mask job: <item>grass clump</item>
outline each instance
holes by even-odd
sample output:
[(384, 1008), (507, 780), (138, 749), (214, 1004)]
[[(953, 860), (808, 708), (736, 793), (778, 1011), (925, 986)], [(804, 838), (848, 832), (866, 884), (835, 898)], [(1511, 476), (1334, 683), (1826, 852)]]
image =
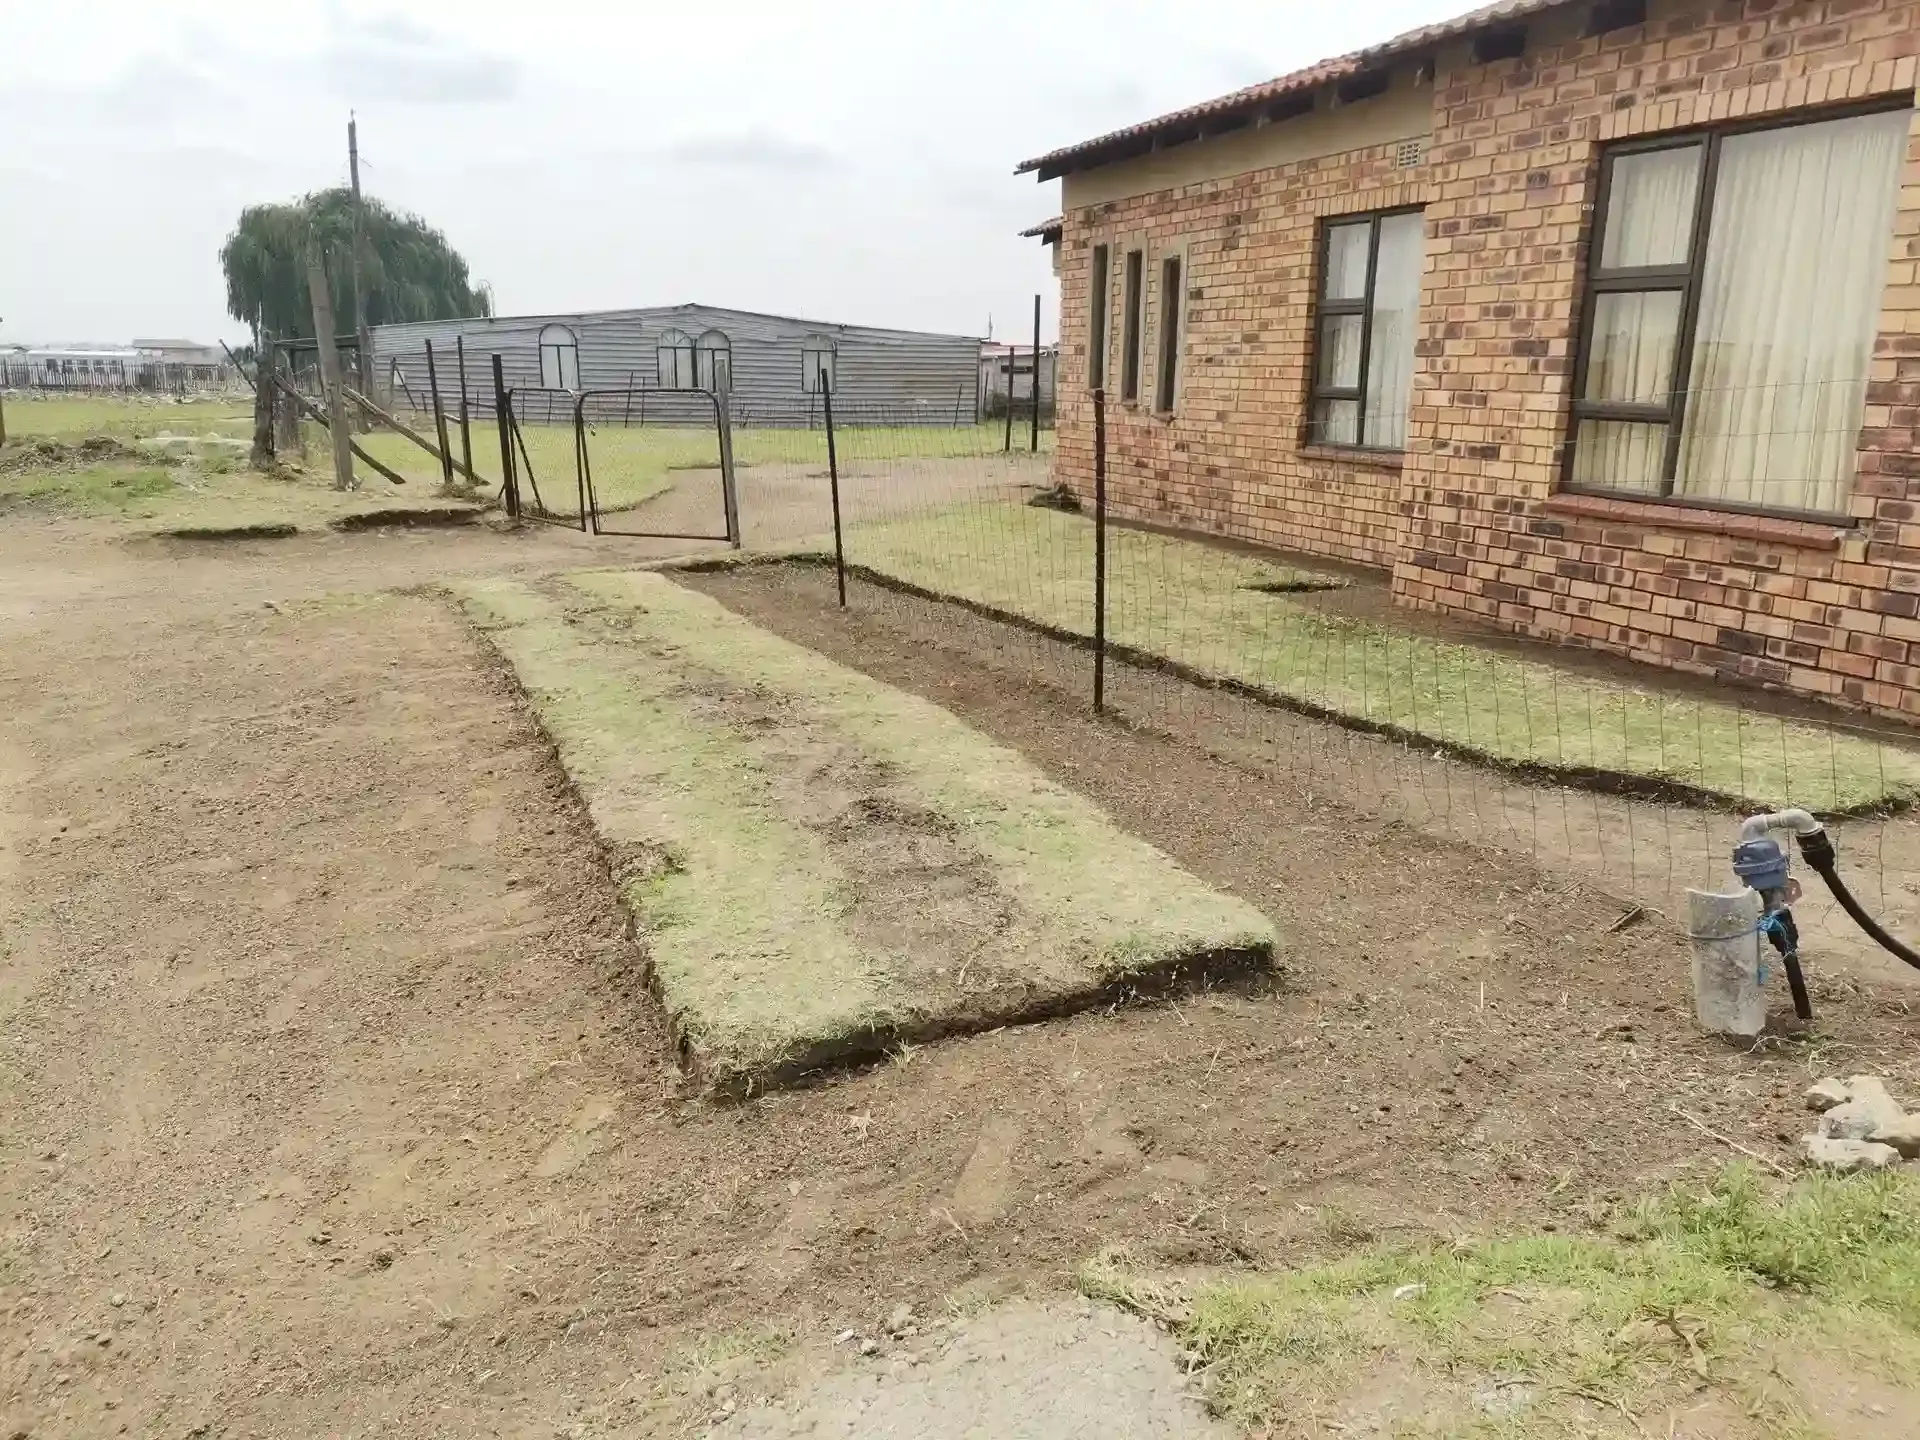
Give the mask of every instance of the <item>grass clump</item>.
[[(1583, 783), (1635, 783), (1754, 810), (1793, 805), (1829, 814), (1902, 807), (1920, 797), (1920, 755), (1868, 735), (1569, 672), (1548, 662), (1433, 638), (1324, 610), (1291, 591), (1311, 587), (1311, 575), (1200, 543), (1115, 528), (1109, 531), (1108, 640), (1143, 657), (1169, 660), (1198, 674), (1244, 685), (1309, 711), (1496, 764)], [(976, 503), (914, 518), (855, 526), (846, 537), (848, 561), (900, 581), (1082, 637), (1093, 634), (1093, 523), (1083, 516), (1014, 504)]]
[(1732, 1431), (1791, 1439), (1848, 1432), (1821, 1427), (1828, 1380), (1838, 1370), (1886, 1383), (1908, 1375), (1920, 1352), (1920, 1181), (1899, 1172), (1859, 1178), (1812, 1177), (1772, 1191), (1749, 1169), (1733, 1166), (1708, 1183), (1683, 1184), (1642, 1206), (1614, 1236), (1536, 1234), (1413, 1248), (1370, 1246), (1337, 1260), (1288, 1272), (1177, 1285), (1140, 1272), (1111, 1252), (1081, 1268), (1082, 1289), (1167, 1324), (1211, 1374), (1216, 1406), (1260, 1434), (1318, 1434), (1326, 1424), (1358, 1428), (1385, 1415), (1409, 1435), (1562, 1435), (1667, 1433), (1667, 1419), (1717, 1399), (1756, 1428)]

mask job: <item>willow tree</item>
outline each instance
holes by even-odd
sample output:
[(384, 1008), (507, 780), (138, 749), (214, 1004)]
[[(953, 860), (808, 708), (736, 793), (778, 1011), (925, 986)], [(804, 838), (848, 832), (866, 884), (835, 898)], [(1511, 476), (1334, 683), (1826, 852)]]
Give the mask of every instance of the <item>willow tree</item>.
[[(311, 338), (314, 326), (305, 270), (309, 245), (316, 245), (325, 258), (330, 289), (335, 296), (351, 296), (352, 195), (345, 187), (312, 193), (295, 202), (248, 206), (220, 252), (230, 314), (251, 327), (257, 343), (262, 326), (278, 339)], [(365, 324), (473, 317), (490, 313), (485, 290), (471, 285), (467, 263), (449, 244), (444, 234), (416, 216), (395, 211), (369, 196), (363, 200), (365, 236), (361, 280)]]

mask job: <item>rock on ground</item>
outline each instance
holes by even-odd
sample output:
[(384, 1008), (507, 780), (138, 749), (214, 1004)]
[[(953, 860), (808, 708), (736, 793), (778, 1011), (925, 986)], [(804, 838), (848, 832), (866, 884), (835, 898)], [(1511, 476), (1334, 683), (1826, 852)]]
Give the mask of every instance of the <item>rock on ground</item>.
[(1901, 1154), (1891, 1146), (1858, 1139), (1809, 1135), (1803, 1140), (1804, 1152), (1809, 1163), (1842, 1174), (1856, 1171), (1884, 1169), (1900, 1164)]
[(1863, 1140), (1877, 1130), (1899, 1124), (1905, 1117), (1904, 1109), (1887, 1091), (1882, 1080), (1869, 1076), (1853, 1076), (1844, 1081), (1845, 1100), (1823, 1112), (1817, 1124), (1816, 1133), (1822, 1136), (1844, 1139)]
[(1066, 1302), (1012, 1305), (958, 1326), (919, 1363), (855, 1362), (802, 1389), (783, 1404), (742, 1409), (710, 1432), (709, 1440), (790, 1440), (818, 1436), (853, 1437), (857, 1440), (1224, 1440), (1230, 1432), (1207, 1417), (1173, 1343), (1147, 1323), (1110, 1308)]

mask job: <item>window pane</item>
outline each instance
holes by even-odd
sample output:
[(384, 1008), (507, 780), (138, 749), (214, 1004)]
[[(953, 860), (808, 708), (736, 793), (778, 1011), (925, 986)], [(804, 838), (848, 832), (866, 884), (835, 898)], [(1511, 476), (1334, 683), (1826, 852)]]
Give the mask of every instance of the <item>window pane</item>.
[(1364, 319), (1355, 313), (1323, 316), (1320, 346), (1319, 383), (1323, 388), (1358, 388), (1360, 360)]
[(1397, 449), (1405, 447), (1407, 414), (1411, 396), (1415, 333), (1424, 255), (1424, 217), (1417, 213), (1382, 217), (1379, 227), (1363, 441), (1370, 446)]
[(1359, 402), (1350, 400), (1323, 400), (1316, 403), (1311, 437), (1315, 443), (1350, 445), (1357, 443), (1358, 432)]
[(1902, 111), (1732, 136), (1722, 145), (1691, 369), (1687, 416), (1676, 490), (1693, 496), (1823, 513), (1843, 513), (1853, 473), (1867, 375), (1886, 270), (1895, 201), (1912, 112)]
[(1604, 293), (1595, 298), (1584, 395), (1585, 399), (1665, 405), (1670, 393), (1683, 299), (1680, 291)]
[(1662, 424), (1581, 420), (1577, 432), (1571, 483), (1578, 487), (1658, 495), (1662, 493), (1661, 479), (1669, 426)]
[(1622, 155), (1613, 160), (1601, 260), (1602, 269), (1685, 264), (1689, 259), (1694, 213), (1704, 146), (1694, 146)]
[(1089, 352), (1088, 383), (1090, 389), (1102, 389), (1106, 382), (1107, 325), (1109, 301), (1109, 248), (1103, 244), (1093, 248), (1089, 304)]
[(1371, 222), (1364, 221), (1359, 223), (1330, 226), (1327, 231), (1327, 248), (1326, 271), (1323, 282), (1323, 299), (1364, 299), (1371, 228)]

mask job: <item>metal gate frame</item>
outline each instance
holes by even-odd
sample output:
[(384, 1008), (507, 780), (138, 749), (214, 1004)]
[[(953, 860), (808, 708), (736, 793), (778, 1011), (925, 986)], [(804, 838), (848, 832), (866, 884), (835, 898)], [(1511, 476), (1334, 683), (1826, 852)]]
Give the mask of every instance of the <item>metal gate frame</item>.
[[(597, 535), (725, 542), (738, 549), (742, 543), (731, 434), (730, 411), (723, 396), (706, 389), (649, 387), (641, 388), (586, 390), (578, 393), (574, 407), (575, 445), (583, 516), (582, 527)], [(636, 395), (644, 400), (645, 395), (699, 396), (712, 405), (720, 463), (723, 533), (694, 533), (622, 528), (604, 523), (593, 482), (584, 410), (588, 400), (607, 397), (625, 401), (629, 409)]]
[[(525, 445), (515, 404), (516, 397), (544, 394), (548, 396), (573, 393), (542, 387), (519, 387), (501, 390), (499, 407), (505, 492), (511, 496), (509, 511), (517, 518), (527, 518), (587, 533), (589, 526), (589, 515), (581, 461), (582, 431), (575, 425), (575, 477), (580, 509), (577, 517), (551, 510), (542, 497), (532, 462)], [(527, 504), (527, 491), (531, 491), (532, 505)], [(527, 483), (524, 491), (521, 484), (523, 478)], [(520, 466), (524, 463), (524, 478)]]

